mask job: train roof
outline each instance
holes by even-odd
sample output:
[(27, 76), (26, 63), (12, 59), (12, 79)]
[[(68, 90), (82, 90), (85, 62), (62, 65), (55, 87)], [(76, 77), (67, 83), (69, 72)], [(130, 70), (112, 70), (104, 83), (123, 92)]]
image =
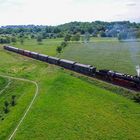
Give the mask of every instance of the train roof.
[(62, 59), (59, 61), (71, 64), (74, 64), (75, 62), (70, 60)]
[(48, 55), (43, 54), (39, 54), (39, 56), (48, 57)]
[(7, 47), (14, 48), (13, 46), (5, 46)]
[(10, 48), (18, 49), (18, 48), (11, 46), (6, 46)]
[(24, 51), (23, 49), (19, 48), (17, 49)]
[(30, 51), (28, 50), (24, 50), (24, 52), (29, 52), (30, 54)]
[(60, 58), (50, 56), (47, 58), (55, 59), (56, 60), (60, 60)]
[(83, 64), (79, 63), (74, 64), (81, 67), (90, 68), (92, 66), (90, 65)]
[(39, 54), (35, 52), (31, 52), (31, 54)]

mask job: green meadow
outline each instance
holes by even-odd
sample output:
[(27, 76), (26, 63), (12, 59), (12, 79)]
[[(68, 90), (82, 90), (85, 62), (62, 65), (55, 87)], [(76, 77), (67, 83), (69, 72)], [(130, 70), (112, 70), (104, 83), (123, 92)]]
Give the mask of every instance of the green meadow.
[[(134, 94), (135, 92), (126, 90), (94, 79), (89, 79), (75, 73), (56, 66), (45, 63), (23, 56), (3, 50), (2, 45), (0, 47), (0, 74), (15, 77), (27, 79), (37, 82), (39, 89), (38, 94), (32, 106), (27, 115), (19, 127), (13, 138), (15, 140), (53, 140), (57, 139), (62, 140), (108, 140), (112, 139), (121, 140), (119, 139), (128, 140), (128, 139), (135, 140), (139, 140), (140, 136), (140, 106), (139, 104), (116, 93), (127, 93)], [(130, 56), (130, 52), (128, 52), (127, 44), (123, 43), (123, 49), (117, 53), (121, 46), (121, 43), (114, 39), (113, 40), (107, 39), (100, 40), (92, 38), (91, 43), (87, 44), (70, 42), (70, 43), (64, 50), (60, 57), (94, 65), (100, 68), (107, 68), (134, 73), (134, 65)], [(0, 110), (3, 110), (4, 101), (6, 100), (10, 102), (12, 95), (16, 95), (16, 106), (8, 108), (10, 111), (6, 114), (2, 112), (0, 120), (0, 140), (7, 140), (14, 130), (34, 96), (35, 91), (35, 87), (33, 84), (26, 81), (15, 80), (11, 79), (9, 87), (0, 95)], [(56, 47), (61, 43), (62, 39), (47, 39), (42, 42), (42, 45), (37, 44), (36, 40), (28, 40), (22, 45), (19, 43), (11, 45), (18, 47), (50, 55), (56, 56)], [(7, 84), (9, 80), (6, 78), (0, 78), (0, 90), (2, 90)], [(120, 62), (116, 60), (117, 58), (125, 61)], [(109, 89), (105, 87), (111, 87)]]
[(119, 42), (118, 40), (114, 39), (108, 39), (110, 38), (104, 39), (100, 39), (94, 38), (88, 43), (70, 43), (68, 47), (65, 48), (64, 53), (62, 53), (61, 58), (64, 58), (87, 64), (93, 65), (97, 67), (99, 69), (109, 69), (125, 73), (132, 74), (136, 74), (135, 66), (140, 64), (140, 42)]

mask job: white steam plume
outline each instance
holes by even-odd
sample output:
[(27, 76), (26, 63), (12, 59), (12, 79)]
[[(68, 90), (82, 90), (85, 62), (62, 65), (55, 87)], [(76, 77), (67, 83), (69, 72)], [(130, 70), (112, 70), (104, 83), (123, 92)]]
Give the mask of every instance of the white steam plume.
[(140, 65), (137, 65), (136, 68), (138, 78), (139, 76), (140, 78)]

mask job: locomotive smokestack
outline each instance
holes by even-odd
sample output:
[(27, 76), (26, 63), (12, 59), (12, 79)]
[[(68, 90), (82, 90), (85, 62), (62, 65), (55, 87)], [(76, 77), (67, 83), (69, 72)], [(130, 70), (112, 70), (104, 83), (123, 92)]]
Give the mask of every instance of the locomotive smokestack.
[(140, 78), (140, 65), (137, 65), (136, 68), (138, 78), (139, 76)]

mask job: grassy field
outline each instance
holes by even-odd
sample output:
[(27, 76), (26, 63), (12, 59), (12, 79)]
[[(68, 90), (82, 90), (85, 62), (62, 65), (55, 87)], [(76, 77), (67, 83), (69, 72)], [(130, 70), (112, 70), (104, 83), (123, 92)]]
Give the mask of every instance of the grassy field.
[(5, 87), (8, 82), (9, 81), (4, 78), (0, 77), (0, 91)]
[[(52, 140), (56, 139), (67, 140), (80, 139), (87, 140), (96, 139), (109, 140), (107, 139), (139, 140), (140, 136), (140, 106), (132, 101), (122, 96), (113, 93), (116, 91), (112, 92), (102, 88), (93, 83), (89, 82), (86, 80), (72, 76), (71, 72), (68, 72), (59, 67), (41, 62), (22, 56), (9, 52), (5, 51), (0, 46), (0, 74), (10, 75), (12, 76), (25, 78), (36, 81), (39, 86), (39, 94), (32, 107), (29, 113), (19, 128), (14, 138), (16, 140), (20, 140), (24, 139), (31, 140), (45, 140), (43, 139)], [(8, 99), (9, 94), (17, 94), (18, 100), (22, 99), (18, 103), (5, 118), (3, 121), (0, 121), (0, 140), (4, 140), (8, 138), (11, 132), (15, 127), (23, 112), (28, 104), (30, 100), (33, 95), (35, 89), (33, 85), (16, 81), (12, 81), (11, 85), (0, 98), (1, 99)], [(25, 45), (15, 44), (15, 46), (35, 51), (39, 51), (51, 55), (56, 55), (55, 49), (61, 40), (52, 41), (52, 48), (48, 46), (50, 42), (51, 44), (51, 40), (46, 40), (43, 45), (34, 45), (36, 41), (31, 41), (25, 42)], [(70, 47), (67, 47), (64, 52), (64, 54), (70, 49)], [(119, 91), (121, 88), (115, 88)]]
[(32, 39), (33, 40), (25, 40), (24, 45), (21, 45), (19, 42), (15, 44), (11, 44), (19, 48), (22, 48), (27, 49), (33, 51), (35, 51), (41, 53), (47, 54), (53, 56), (57, 55), (56, 54), (56, 49), (58, 45), (60, 45), (63, 40), (64, 39), (59, 38), (61, 39), (48, 39), (42, 40), (44, 41), (40, 44), (38, 44), (36, 40)]
[[(8, 135), (9, 137), (12, 132), (13, 132), (13, 128), (15, 128), (17, 124), (18, 123), (20, 118), (22, 117), (25, 110), (29, 104), (31, 100), (32, 99), (34, 94), (35, 86), (29, 83), (13, 80), (10, 85), (0, 96), (0, 139), (3, 140), (8, 139)], [(6, 115), (3, 110), (5, 101), (8, 101), (9, 103), (9, 111)], [(15, 106), (11, 106), (11, 99), (12, 95), (15, 95), (16, 97), (16, 104)]]
[(62, 53), (61, 58), (64, 58), (87, 64), (93, 65), (100, 69), (110, 69), (126, 73), (135, 74), (136, 74), (135, 67), (136, 65), (140, 64), (140, 42), (119, 42), (118, 40), (112, 39), (95, 39), (93, 38), (90, 43), (85, 44), (83, 43), (70, 43), (68, 47), (65, 48), (64, 53)]
[(139, 114), (140, 106), (132, 102), (117, 95), (112, 94), (112, 93), (85, 82), (78, 79), (62, 73), (54, 73), (53, 77), (46, 77), (50, 80), (46, 82), (46, 88), (47, 88), (46, 92), (42, 92), (36, 101), (31, 111), (28, 115), (16, 136), (15, 139), (37, 139), (41, 140), (46, 139), (50, 140), (59, 139), (67, 140), (80, 139), (78, 140), (85, 139), (131, 139), (139, 139), (140, 133), (139, 135), (140, 130), (139, 123), (140, 125)]
[[(119, 42), (117, 39), (113, 38), (91, 38), (90, 42), (86, 44), (81, 42), (70, 42), (69, 44), (64, 50), (60, 57), (63, 58), (68, 59), (79, 62), (96, 66), (99, 69), (109, 69), (118, 71), (131, 74), (136, 74), (135, 67), (136, 65), (140, 64), (140, 42)], [(60, 45), (63, 40), (63, 39), (59, 38), (61, 39), (48, 39), (43, 41), (41, 46), (35, 41), (37, 40), (26, 40), (23, 45), (19, 44), (21, 43), (11, 44), (17, 47), (27, 49), (29, 50), (54, 56), (57, 56), (56, 49), (57, 46)]]

